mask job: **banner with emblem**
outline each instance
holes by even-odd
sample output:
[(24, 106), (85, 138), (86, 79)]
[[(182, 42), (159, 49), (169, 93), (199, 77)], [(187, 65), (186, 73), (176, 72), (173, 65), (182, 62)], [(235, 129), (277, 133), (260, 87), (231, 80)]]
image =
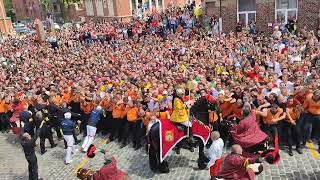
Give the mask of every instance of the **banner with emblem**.
[(168, 154), (173, 148), (176, 144), (186, 137), (187, 137), (184, 133), (183, 131), (179, 131), (176, 127), (170, 120), (166, 119), (160, 119), (159, 123), (160, 127), (159, 126), (160, 138), (160, 161), (163, 162), (163, 161), (167, 156)]
[[(162, 161), (167, 157), (169, 153), (179, 142), (188, 136), (184, 134), (184, 131), (178, 130), (178, 129), (174, 123), (167, 119), (160, 119), (159, 122), (160, 142), (160, 162), (164, 162)], [(192, 123), (192, 127), (193, 135), (196, 137), (200, 138), (203, 144), (206, 144), (210, 136), (210, 128), (201, 122), (197, 120), (193, 120)]]

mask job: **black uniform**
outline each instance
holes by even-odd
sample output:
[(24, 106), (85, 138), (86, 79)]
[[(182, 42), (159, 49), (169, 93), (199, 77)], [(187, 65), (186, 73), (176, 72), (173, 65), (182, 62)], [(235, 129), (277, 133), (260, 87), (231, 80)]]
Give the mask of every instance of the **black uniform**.
[(51, 145), (51, 148), (53, 148), (57, 146), (54, 142), (53, 137), (53, 133), (51, 127), (50, 121), (49, 120), (49, 116), (47, 112), (48, 111), (44, 109), (40, 112), (42, 113), (42, 118), (35, 117), (35, 121), (37, 125), (37, 129), (39, 127), (42, 121), (44, 121), (44, 123), (41, 129), (40, 130), (40, 146), (41, 154), (44, 154), (46, 152), (45, 147), (45, 139), (48, 139)]
[(41, 130), (37, 130), (36, 134), (32, 137), (33, 138), (25, 141), (22, 141), (21, 144), (23, 148), (25, 155), (27, 161), (28, 161), (29, 179), (30, 180), (38, 180), (38, 173), (37, 158), (35, 154), (35, 148), (36, 144), (35, 143), (39, 135), (40, 131)]
[(60, 129), (60, 125), (61, 123), (59, 118), (58, 117), (59, 107), (54, 104), (50, 103), (48, 107), (49, 113), (49, 120), (52, 126), (55, 130), (57, 134), (58, 139), (61, 140), (62, 140), (62, 135)]
[(31, 113), (27, 110), (23, 110), (25, 111), (21, 112), (19, 117), (20, 119), (20, 121), (24, 123), (23, 132), (25, 132), (31, 135), (32, 137), (34, 134), (34, 130), (35, 126), (32, 118), (32, 113)]

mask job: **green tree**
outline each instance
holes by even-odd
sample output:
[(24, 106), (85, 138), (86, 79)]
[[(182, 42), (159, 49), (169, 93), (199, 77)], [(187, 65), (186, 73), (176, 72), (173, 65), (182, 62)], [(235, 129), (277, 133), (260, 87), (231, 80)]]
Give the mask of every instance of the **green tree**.
[(4, 5), (7, 17), (10, 17), (13, 21), (15, 18), (15, 11), (12, 4), (12, 0), (4, 0)]
[(41, 0), (41, 4), (43, 8), (44, 11), (48, 12), (50, 7), (51, 7), (51, 6), (53, 2), (52, 0)]

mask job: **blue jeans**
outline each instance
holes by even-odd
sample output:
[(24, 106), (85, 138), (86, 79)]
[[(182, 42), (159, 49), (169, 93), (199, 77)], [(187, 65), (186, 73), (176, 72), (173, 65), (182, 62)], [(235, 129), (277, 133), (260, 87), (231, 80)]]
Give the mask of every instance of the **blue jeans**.
[(91, 39), (87, 39), (89, 38), (85, 39), (85, 42), (86, 46), (90, 46), (91, 42)]
[(175, 24), (171, 24), (170, 22), (170, 30), (174, 33), (176, 33), (177, 25)]
[(312, 129), (316, 129), (316, 131), (314, 133), (315, 138), (320, 144), (320, 133), (318, 130), (320, 127), (320, 116), (318, 115), (314, 115), (310, 113), (305, 113), (301, 115), (300, 120), (301, 121), (299, 124), (300, 127), (303, 131), (303, 140), (305, 143), (307, 139), (308, 140), (312, 138)]

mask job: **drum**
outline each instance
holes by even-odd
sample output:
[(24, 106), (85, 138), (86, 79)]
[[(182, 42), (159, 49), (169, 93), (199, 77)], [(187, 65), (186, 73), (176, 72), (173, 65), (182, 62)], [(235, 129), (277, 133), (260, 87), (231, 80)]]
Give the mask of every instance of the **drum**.
[(93, 174), (93, 171), (91, 169), (87, 169), (82, 168), (78, 169), (77, 173), (77, 177), (82, 180), (90, 180)]
[(256, 163), (252, 164), (249, 164), (248, 167), (249, 168), (253, 170), (255, 174), (256, 175), (257, 175), (261, 174), (263, 170), (263, 166), (262, 163)]

